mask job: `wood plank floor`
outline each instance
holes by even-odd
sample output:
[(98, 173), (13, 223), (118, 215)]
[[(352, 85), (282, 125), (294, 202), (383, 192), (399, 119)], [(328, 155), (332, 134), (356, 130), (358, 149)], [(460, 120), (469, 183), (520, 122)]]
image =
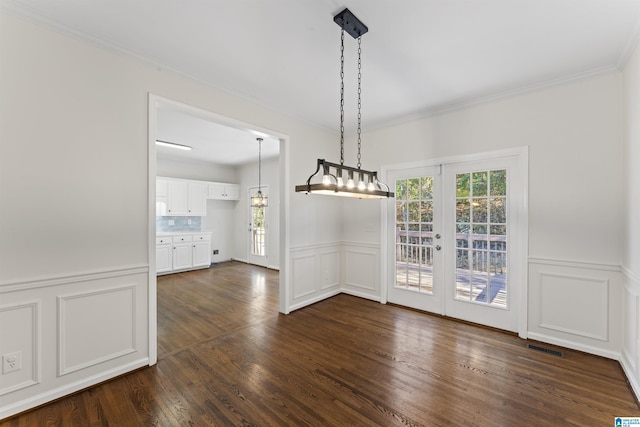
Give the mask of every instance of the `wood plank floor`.
[(386, 305), (342, 294), (285, 316), (277, 314), (278, 272), (234, 262), (206, 270), (163, 276), (158, 279), (159, 364), (142, 369), (0, 423), (0, 426), (238, 426), (395, 426), (612, 426), (614, 416), (639, 416), (640, 412), (618, 362), (564, 349), (564, 358), (526, 349), (526, 342), (515, 336), (390, 305)]

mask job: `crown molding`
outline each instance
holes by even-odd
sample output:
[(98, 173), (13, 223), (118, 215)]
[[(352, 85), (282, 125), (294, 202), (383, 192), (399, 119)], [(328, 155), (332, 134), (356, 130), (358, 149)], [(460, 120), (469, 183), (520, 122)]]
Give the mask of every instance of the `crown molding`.
[(640, 39), (640, 13), (636, 18), (636, 24), (629, 37), (624, 47), (620, 53), (616, 66), (619, 71), (623, 71), (636, 48)]
[(367, 126), (367, 131), (378, 130), (414, 121), (441, 115), (506, 99), (518, 96), (568, 84), (612, 73), (620, 72), (614, 64), (605, 66), (537, 83), (503, 91), (493, 94), (477, 97), (471, 97), (452, 103), (435, 106), (409, 115), (397, 117), (393, 119), (382, 121), (375, 125), (371, 125)]

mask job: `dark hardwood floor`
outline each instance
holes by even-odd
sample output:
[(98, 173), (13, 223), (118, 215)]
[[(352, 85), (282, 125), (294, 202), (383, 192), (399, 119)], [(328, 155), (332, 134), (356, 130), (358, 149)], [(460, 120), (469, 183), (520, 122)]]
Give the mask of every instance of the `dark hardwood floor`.
[(402, 425), (419, 426), (613, 426), (614, 416), (639, 416), (640, 412), (618, 362), (565, 349), (563, 358), (525, 348), (527, 342), (505, 333), (345, 295), (336, 296), (285, 316), (277, 314), (278, 272), (231, 261), (207, 270), (158, 277), (159, 363), (155, 366), (142, 369), (5, 421), (0, 426), (234, 426), (348, 426)]

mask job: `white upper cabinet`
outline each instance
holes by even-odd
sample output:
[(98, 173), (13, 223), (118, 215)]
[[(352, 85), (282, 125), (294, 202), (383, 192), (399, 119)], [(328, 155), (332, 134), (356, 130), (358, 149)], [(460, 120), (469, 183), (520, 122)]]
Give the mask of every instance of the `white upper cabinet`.
[(184, 179), (157, 177), (156, 182), (156, 216), (206, 216), (207, 199), (232, 200), (239, 200), (240, 196), (240, 186), (237, 184), (190, 180)]
[(188, 182), (188, 216), (206, 216), (207, 188), (207, 183), (203, 182), (194, 181), (192, 182)]
[(156, 179), (156, 216), (167, 216), (167, 212), (168, 206), (167, 207), (168, 199), (168, 184), (167, 180), (161, 179)]
[(188, 188), (188, 184), (186, 181), (168, 180), (168, 192), (167, 215), (170, 216), (184, 216), (188, 215), (189, 197)]
[(237, 184), (224, 183), (210, 182), (208, 185), (208, 199), (231, 200), (239, 200), (240, 192), (240, 186)]

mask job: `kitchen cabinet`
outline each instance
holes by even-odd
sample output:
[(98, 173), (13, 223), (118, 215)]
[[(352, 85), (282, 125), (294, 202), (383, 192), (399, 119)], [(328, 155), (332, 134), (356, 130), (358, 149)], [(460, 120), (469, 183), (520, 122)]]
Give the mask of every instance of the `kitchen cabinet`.
[(210, 182), (208, 185), (208, 199), (227, 200), (239, 200), (240, 196), (240, 186), (237, 184), (225, 183)]
[(171, 237), (156, 237), (156, 272), (159, 273), (172, 271), (173, 267), (173, 260), (172, 256), (173, 252), (173, 243)]
[(168, 181), (161, 179), (156, 179), (156, 216), (167, 216), (168, 190)]
[(211, 264), (211, 250), (210, 233), (205, 233), (203, 234), (193, 234), (192, 255), (192, 263), (193, 267), (208, 266)]
[(207, 190), (208, 192), (207, 184), (203, 182), (188, 182), (188, 216), (206, 216), (207, 200)]
[(186, 216), (188, 209), (188, 202), (187, 181), (167, 180), (167, 216)]
[(173, 240), (173, 255), (172, 253), (173, 261), (173, 270), (181, 270), (188, 269), (192, 267), (192, 254), (193, 254), (191, 241), (193, 237), (190, 235), (184, 235), (180, 236), (174, 236), (172, 240)]
[(156, 183), (156, 216), (206, 216), (206, 205), (208, 193), (208, 183), (204, 181), (197, 181), (167, 178), (157, 178)]
[(207, 232), (199, 233), (177, 233), (173, 234), (169, 233), (156, 237), (156, 274), (163, 274), (209, 267), (211, 263), (211, 233)]

